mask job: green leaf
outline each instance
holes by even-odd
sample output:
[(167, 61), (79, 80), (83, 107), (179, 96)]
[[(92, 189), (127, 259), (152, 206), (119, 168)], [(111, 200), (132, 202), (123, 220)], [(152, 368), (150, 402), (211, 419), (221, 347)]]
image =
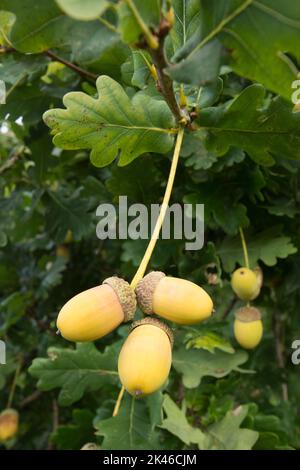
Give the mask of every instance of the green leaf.
[[(247, 210), (245, 205), (239, 202), (234, 199), (234, 194), (229, 192), (225, 195), (222, 187), (216, 185), (212, 187), (211, 183), (204, 183), (199, 188), (197, 193), (194, 193), (184, 196), (184, 202), (195, 205), (196, 204), (204, 204), (205, 216), (206, 223), (209, 224), (212, 216), (217, 225), (221, 226), (224, 231), (229, 234), (236, 234), (240, 226), (241, 227), (245, 227), (249, 225), (249, 220), (247, 216)], [(229, 206), (231, 210), (227, 210)]]
[(14, 14), (10, 12), (0, 10), (0, 45), (6, 44), (7, 42), (7, 38), (11, 29), (16, 18)]
[[(198, 7), (201, 14), (199, 18), (198, 29), (182, 48), (178, 50), (174, 58), (178, 63), (169, 68), (169, 73), (177, 80), (199, 85), (202, 80), (201, 69), (210, 68), (213, 73), (212, 63), (214, 63), (215, 78), (218, 72), (217, 64), (214, 55), (207, 64), (208, 52), (219, 40), (229, 51), (229, 62), (234, 71), (244, 77), (261, 83), (271, 90), (281, 95), (290, 101), (291, 93), (291, 84), (297, 77), (297, 68), (290, 59), (289, 54), (299, 58), (299, 50), (297, 41), (300, 27), (300, 13), (294, 0), (277, 0), (273, 2), (266, 0), (255, 1), (249, 0), (202, 0)], [(194, 73), (186, 73), (192, 69)], [(200, 75), (196, 73), (199, 69)]]
[(137, 51), (132, 51), (133, 59), (133, 64), (134, 70), (131, 82), (133, 86), (143, 89), (146, 85), (150, 75), (148, 64), (152, 64), (151, 63), (150, 55), (146, 51), (144, 52), (139, 50)]
[(6, 246), (7, 244), (7, 237), (6, 233), (1, 230), (0, 231), (0, 248), (2, 248)]
[(118, 342), (108, 348), (102, 353), (97, 350), (94, 344), (90, 343), (78, 343), (76, 350), (57, 348), (53, 347), (48, 349), (48, 354), (49, 358), (38, 358), (34, 359), (29, 371), (32, 376), (39, 379), (38, 386), (41, 390), (46, 391), (57, 388), (61, 388), (59, 395), (59, 403), (63, 406), (67, 406), (79, 400), (85, 392), (98, 390), (106, 384), (117, 383), (118, 377), (116, 361), (119, 348)]
[(44, 199), (47, 200), (47, 230), (54, 236), (57, 241), (63, 241), (68, 230), (72, 231), (75, 239), (79, 240), (85, 236), (90, 231), (92, 219), (90, 214), (88, 212), (88, 202), (84, 199), (78, 199), (78, 197), (81, 192), (81, 188), (75, 192), (68, 198), (63, 195), (53, 191), (48, 191)]
[(129, 47), (121, 41), (120, 36), (116, 31), (111, 29), (95, 20), (87, 23), (76, 22), (72, 28), (72, 35), (69, 39), (72, 52), (70, 60), (78, 63), (81, 67), (97, 74), (106, 75), (119, 80), (121, 76), (121, 67), (129, 55), (130, 51)]
[(73, 423), (68, 424), (60, 425), (55, 432), (51, 437), (51, 441), (55, 444), (58, 450), (78, 450), (87, 442), (93, 441), (94, 437), (93, 428), (93, 422), (94, 414), (90, 410), (82, 409), (75, 409), (72, 413)]
[(215, 424), (211, 426), (204, 432), (190, 425), (186, 417), (185, 409), (180, 409), (171, 399), (168, 395), (165, 395), (163, 406), (165, 412), (167, 416), (164, 420), (161, 427), (167, 430), (177, 437), (187, 445), (197, 444), (200, 450), (247, 450), (251, 449), (259, 437), (259, 433), (253, 430), (240, 428), (240, 426), (247, 414), (248, 410), (248, 406), (240, 406), (234, 410), (228, 411), (225, 417)]
[[(30, 84), (25, 84), (17, 87), (13, 91), (7, 98), (5, 106), (0, 106), (0, 119), (5, 119), (7, 115), (10, 115), (8, 119), (12, 122), (21, 117), (24, 124), (29, 125), (35, 124), (41, 121), (41, 116), (49, 107), (53, 102), (58, 104), (58, 100), (48, 95), (45, 91), (41, 89), (40, 80), (30, 81)], [(41, 63), (43, 63), (43, 61), (40, 57)]]
[(69, 16), (79, 20), (92, 20), (97, 18), (104, 12), (108, 5), (108, 1), (104, 0), (56, 0), (56, 2), (61, 9)]
[(227, 353), (232, 354), (235, 352), (229, 341), (217, 334), (213, 332), (208, 331), (196, 336), (194, 335), (191, 337), (187, 337), (186, 345), (187, 349), (203, 349), (211, 353), (215, 353), (215, 349), (218, 349)]
[[(140, 25), (125, 1), (118, 3), (119, 28), (123, 41), (127, 43), (132, 44), (138, 41), (142, 33)], [(160, 0), (132, 0), (133, 5), (135, 6), (143, 22), (149, 27), (155, 28), (159, 24), (160, 18)]]
[(186, 43), (193, 35), (197, 29), (200, 16), (199, 0), (173, 0), (172, 5), (174, 9), (175, 17), (175, 23), (173, 27), (170, 32), (170, 35), (172, 42), (174, 54), (179, 48), (183, 47)]
[(20, 81), (24, 78), (28, 77), (30, 79), (34, 78), (34, 75), (43, 71), (47, 67), (48, 61), (46, 57), (37, 56), (20, 54), (21, 53), (11, 53), (1, 57), (0, 70), (0, 79), (12, 85)]
[(263, 165), (270, 165), (274, 163), (272, 155), (292, 159), (300, 159), (300, 113), (292, 113), (292, 106), (276, 96), (267, 105), (264, 100), (265, 90), (261, 85), (255, 84), (248, 87), (231, 102), (220, 107), (207, 108), (202, 111), (198, 121), (201, 127), (208, 132), (207, 141), (208, 150), (214, 151), (219, 155), (223, 155), (232, 147), (239, 147), (247, 152), (254, 161)]
[[(252, 267), (256, 266), (259, 260), (263, 261), (267, 266), (272, 266), (276, 265), (279, 259), (287, 258), (288, 256), (297, 252), (297, 248), (293, 244), (290, 237), (285, 236), (281, 234), (281, 227), (275, 227), (256, 234), (252, 237), (247, 237), (247, 246), (250, 264)], [(221, 258), (224, 269), (228, 272), (232, 272), (237, 264), (243, 265), (244, 261), (243, 254), (239, 237), (227, 238), (221, 243), (218, 252)]]
[(199, 429), (197, 429), (190, 425), (187, 419), (185, 409), (180, 409), (175, 403), (168, 395), (164, 395), (163, 407), (166, 417), (163, 421), (161, 427), (162, 428), (168, 431), (182, 441), (185, 445), (198, 444), (201, 449), (205, 438), (205, 434)]
[(35, 53), (64, 44), (69, 35), (72, 24), (72, 20), (64, 15), (57, 6), (54, 0), (43, 1), (38, 3), (34, 0), (1, 0), (1, 8), (9, 11), (16, 15), (16, 20), (11, 30), (8, 38), (13, 47), (22, 52), (26, 52)]
[(221, 49), (221, 43), (217, 40), (213, 40), (200, 49), (196, 51), (191, 60), (182, 60), (179, 64), (170, 66), (166, 70), (171, 77), (178, 82), (189, 83), (198, 86), (213, 82), (217, 77), (220, 65)]
[(55, 136), (53, 140), (54, 144), (65, 149), (74, 149), (87, 148), (92, 149), (91, 160), (95, 166), (102, 167), (111, 163), (120, 152), (119, 166), (124, 166), (142, 154), (148, 152), (165, 153), (171, 149), (173, 144), (173, 132), (174, 120), (165, 102), (152, 99), (141, 92), (137, 93), (131, 101), (123, 89), (117, 82), (106, 76), (100, 76), (97, 81), (97, 87), (99, 94), (99, 98), (95, 99), (81, 92), (71, 92), (64, 96), (64, 103), (67, 110), (55, 109), (47, 111), (44, 115), (44, 120)]
[(145, 156), (143, 159), (139, 159), (133, 162), (125, 168), (121, 168), (117, 166), (113, 166), (111, 176), (107, 182), (106, 186), (110, 193), (117, 197), (126, 195), (130, 201), (138, 202), (146, 204), (150, 204), (154, 201), (155, 190), (159, 192), (158, 197), (159, 197), (161, 189), (161, 176), (154, 164), (152, 157)]
[(250, 450), (252, 448), (259, 437), (259, 432), (248, 429), (245, 429), (240, 427), (248, 412), (248, 406), (244, 405), (238, 407), (235, 409), (227, 412), (226, 416), (220, 421), (209, 427), (206, 436), (203, 449), (208, 450)]
[(26, 314), (26, 310), (30, 304), (30, 296), (28, 293), (14, 292), (14, 293), (3, 299), (0, 303), (1, 312), (3, 313), (4, 320), (0, 325), (0, 336), (4, 335), (9, 329), (10, 327), (14, 325)]
[(183, 382), (185, 387), (190, 388), (195, 388), (199, 385), (203, 377), (208, 376), (219, 378), (228, 375), (231, 371), (236, 370), (239, 366), (247, 361), (249, 355), (244, 351), (238, 351), (233, 354), (228, 354), (222, 351), (217, 351), (213, 354), (203, 350), (186, 350), (184, 346), (173, 352), (173, 366), (177, 372), (183, 375)]
[(127, 394), (123, 399), (122, 405), (117, 416), (104, 420), (96, 421), (95, 426), (98, 430), (96, 434), (105, 437), (100, 449), (107, 450), (140, 450), (145, 449), (150, 450), (155, 449), (159, 449), (160, 445), (158, 439), (158, 434), (155, 430), (156, 425), (160, 424), (160, 419), (161, 415), (159, 412), (159, 419), (157, 419), (157, 412), (153, 415), (153, 409), (161, 410), (162, 402), (162, 397), (160, 393), (157, 393), (152, 396), (146, 398), (142, 400), (137, 400)]

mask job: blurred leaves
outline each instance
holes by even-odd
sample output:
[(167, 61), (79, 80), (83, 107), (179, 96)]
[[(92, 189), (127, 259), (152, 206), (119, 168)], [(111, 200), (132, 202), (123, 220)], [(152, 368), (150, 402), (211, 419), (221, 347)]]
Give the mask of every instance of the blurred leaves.
[[(288, 256), (297, 252), (297, 248), (293, 244), (290, 237), (282, 235), (281, 228), (277, 226), (266, 230), (258, 234), (256, 234), (254, 238), (250, 237), (247, 242), (248, 252), (251, 266), (255, 266), (259, 260), (263, 261), (267, 266), (272, 266), (276, 265), (278, 258), (285, 258)], [(231, 272), (234, 270), (236, 263), (243, 265), (243, 255), (239, 239), (237, 238), (225, 238), (218, 251), (222, 261), (224, 268), (227, 272)]]

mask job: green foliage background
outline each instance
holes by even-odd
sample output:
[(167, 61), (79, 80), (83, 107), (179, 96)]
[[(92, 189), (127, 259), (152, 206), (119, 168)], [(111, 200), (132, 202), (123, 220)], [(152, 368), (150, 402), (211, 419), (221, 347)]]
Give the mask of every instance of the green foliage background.
[[(120, 388), (116, 369), (118, 353), (129, 329), (126, 325), (94, 344), (73, 345), (55, 335), (55, 319), (60, 308), (70, 297), (116, 273), (130, 280), (136, 271), (146, 246), (146, 241), (99, 241), (95, 236), (97, 206), (104, 202), (116, 202), (119, 195), (127, 195), (129, 203), (140, 202), (148, 205), (161, 201), (169, 170), (176, 124), (146, 65), (151, 60), (147, 50), (131, 46), (141, 40), (141, 30), (126, 2), (58, 0), (0, 0), (0, 78), (8, 88), (6, 104), (0, 105), (0, 328), (0, 336), (7, 344), (8, 364), (0, 366), (0, 407), (4, 410), (17, 368), (21, 365), (13, 405), (20, 413), (20, 434), (5, 446), (12, 449), (78, 449), (87, 442), (96, 442), (102, 449), (287, 449), (300, 447), (299, 394), (299, 368), (291, 363), (292, 342), (300, 336), (299, 307), (300, 247), (299, 222), (300, 112), (293, 112), (292, 87), (300, 65), (299, 48), (300, 6), (293, 0), (172, 0), (176, 22), (164, 44), (169, 61), (168, 72), (177, 95), (182, 82), (190, 108), (198, 112), (193, 129), (186, 132), (171, 202), (205, 204), (205, 246), (201, 251), (185, 252), (183, 240), (159, 241), (149, 267), (202, 284), (214, 298), (216, 312), (210, 321), (195, 327), (176, 327), (173, 369), (164, 390), (139, 402), (126, 395), (117, 418), (110, 417)], [(249, 354), (241, 350), (233, 338), (232, 327), (234, 312), (241, 304), (230, 289), (230, 273), (244, 260), (238, 233), (239, 226), (245, 231), (252, 268), (259, 265), (264, 271), (264, 288), (255, 303), (262, 311), (265, 333), (259, 348)], [(171, 2), (134, 0), (146, 25), (156, 31), (162, 10), (165, 14)], [(46, 110), (45, 120), (55, 134), (54, 144), (42, 117)], [(117, 126), (127, 127), (121, 136)], [(111, 125), (108, 132), (103, 123)]]

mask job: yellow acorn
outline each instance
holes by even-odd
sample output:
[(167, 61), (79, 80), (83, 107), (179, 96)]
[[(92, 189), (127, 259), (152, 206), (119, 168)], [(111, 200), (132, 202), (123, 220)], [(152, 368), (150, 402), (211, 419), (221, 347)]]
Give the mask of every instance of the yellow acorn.
[(152, 393), (160, 389), (165, 382), (169, 374), (172, 360), (172, 353), (173, 335), (170, 329), (163, 323), (157, 319), (148, 317), (133, 324), (131, 331), (120, 352), (118, 363), (118, 370), (121, 383), (130, 394), (136, 397), (142, 397)]
[(144, 277), (138, 284), (136, 288), (137, 299), (140, 307), (144, 312), (149, 315), (153, 313), (173, 322), (181, 324), (194, 324), (202, 321), (208, 318), (212, 314), (213, 308), (213, 303), (206, 291), (197, 285), (187, 280), (171, 277), (167, 277), (163, 272), (153, 271)]
[(236, 311), (235, 315), (234, 328), (234, 334), (237, 341), (243, 348), (248, 349), (252, 349), (256, 347), (260, 342), (263, 334), (263, 327), (261, 319), (261, 315), (260, 311), (256, 308), (252, 307), (243, 307)]
[(61, 245), (57, 245), (56, 250), (56, 256), (58, 257), (65, 258), (67, 260), (71, 259), (70, 258), (70, 251), (69, 247), (64, 244), (59, 244)]
[(231, 285), (233, 290), (240, 299), (247, 301), (255, 299), (259, 295), (260, 291), (260, 283), (261, 281), (258, 275), (252, 270), (246, 267), (242, 267), (236, 270), (235, 270), (232, 276), (231, 281)]
[(106, 335), (119, 326), (122, 322), (126, 322), (132, 319), (135, 313), (136, 307), (136, 299), (134, 291), (126, 281), (117, 277), (110, 277), (104, 281), (102, 285), (87, 290), (77, 295), (68, 301), (62, 308), (59, 313), (57, 321), (57, 327), (62, 336), (68, 340), (78, 342), (93, 341)]
[(0, 442), (4, 442), (12, 438), (17, 434), (18, 430), (19, 420), (19, 416), (17, 411), (13, 409), (7, 409), (3, 411), (2, 411), (0, 415)]

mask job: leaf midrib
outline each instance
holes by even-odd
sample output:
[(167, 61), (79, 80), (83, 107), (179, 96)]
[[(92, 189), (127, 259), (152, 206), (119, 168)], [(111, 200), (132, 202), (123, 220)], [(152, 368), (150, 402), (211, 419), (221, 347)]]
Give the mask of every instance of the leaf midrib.
[(45, 23), (44, 22), (41, 26), (34, 30), (29, 33), (13, 43), (16, 45), (20, 43), (21, 42), (22, 44), (23, 41), (33, 37), (44, 29), (48, 27), (51, 23), (54, 23), (59, 20), (64, 18), (66, 16), (61, 14), (57, 16), (53, 18), (52, 18)]
[[(99, 128), (98, 130), (102, 130), (101, 129), (106, 127), (106, 128), (110, 127), (115, 128), (127, 129), (128, 131), (133, 130), (150, 131), (171, 134), (177, 134), (178, 130), (179, 129), (173, 128), (168, 129), (156, 127), (138, 126), (128, 126), (119, 124), (105, 123), (100, 123), (93, 121), (88, 121), (86, 126), (92, 125)], [(84, 124), (80, 120), (60, 117), (59, 119), (60, 121), (64, 120), (69, 122), (73, 122), (78, 124), (80, 125)]]
[(230, 128), (215, 127), (205, 126), (200, 126), (199, 129), (204, 130), (206, 130), (218, 132), (234, 132), (239, 133), (260, 134), (264, 134), (277, 135), (275, 134), (282, 135), (295, 135), (299, 137), (300, 139), (300, 137), (295, 131), (295, 134), (292, 134), (291, 131), (283, 131), (275, 130), (277, 131), (257, 130), (248, 129)]

